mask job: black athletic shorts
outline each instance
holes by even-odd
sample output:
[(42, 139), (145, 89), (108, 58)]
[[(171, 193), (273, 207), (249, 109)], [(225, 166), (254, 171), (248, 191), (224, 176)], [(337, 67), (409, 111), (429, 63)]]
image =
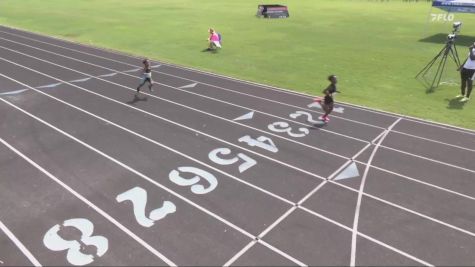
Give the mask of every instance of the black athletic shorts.
[(472, 79), (472, 78), (475, 73), (475, 69), (469, 69), (463, 68), (461, 71), (461, 76), (462, 80), (465, 80)]

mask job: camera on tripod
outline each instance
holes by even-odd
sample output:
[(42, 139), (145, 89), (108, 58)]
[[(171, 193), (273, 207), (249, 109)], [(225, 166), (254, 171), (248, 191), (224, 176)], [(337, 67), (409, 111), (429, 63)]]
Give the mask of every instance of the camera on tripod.
[(456, 22), (454, 22), (453, 25), (453, 29), (452, 34), (455, 34), (460, 32), (460, 29), (462, 25), (462, 22), (458, 21)]
[[(428, 92), (432, 92), (435, 88), (439, 86), (446, 63), (448, 58), (452, 58), (456, 66), (458, 67), (461, 65), (456, 46), (455, 41), (460, 30), (463, 22), (458, 21), (453, 23), (453, 28), (451, 33), (447, 35), (447, 40), (444, 46), (434, 58), (416, 75), (417, 79), (421, 74), (423, 78), (428, 74), (433, 65), (435, 64), (437, 65), (435, 74), (429, 88), (428, 87)], [(438, 62), (438, 64), (435, 63)]]
[(447, 39), (449, 42), (453, 42), (456, 38), (456, 34), (448, 34)]

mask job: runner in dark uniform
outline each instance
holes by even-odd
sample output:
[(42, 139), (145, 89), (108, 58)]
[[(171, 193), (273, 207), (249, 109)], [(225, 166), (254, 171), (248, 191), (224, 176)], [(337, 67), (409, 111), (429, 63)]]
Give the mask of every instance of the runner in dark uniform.
[(335, 75), (331, 75), (327, 77), (329, 78), (328, 79), (331, 83), (323, 92), (324, 95), (323, 102), (321, 98), (320, 98), (316, 100), (321, 105), (323, 110), (326, 113), (322, 116), (318, 118), (325, 122), (329, 122), (330, 120), (331, 119), (327, 116), (333, 111), (334, 104), (333, 95), (335, 92), (339, 92), (336, 86), (337, 82), (337, 78)]
[(149, 84), (149, 88), (150, 92), (153, 92), (152, 85), (153, 87), (153, 83), (151, 75), (151, 67), (150, 63), (148, 59), (145, 59), (141, 62), (144, 64), (142, 80), (140, 84), (137, 88), (137, 93), (135, 94), (139, 94), (140, 93), (140, 89), (147, 81)]

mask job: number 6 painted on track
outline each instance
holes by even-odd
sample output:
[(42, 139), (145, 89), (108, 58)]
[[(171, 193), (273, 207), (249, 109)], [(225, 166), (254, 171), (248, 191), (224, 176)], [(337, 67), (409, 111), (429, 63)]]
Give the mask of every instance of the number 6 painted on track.
[[(214, 190), (217, 186), (218, 182), (215, 176), (208, 172), (198, 168), (192, 167), (178, 167), (178, 170), (172, 170), (169, 174), (169, 179), (173, 182), (181, 186), (191, 186), (191, 191), (196, 194), (205, 194), (210, 192)], [(196, 175), (191, 178), (185, 178), (180, 176), (180, 172), (191, 173)], [(210, 185), (207, 189), (203, 185), (197, 184), (201, 179), (201, 178), (207, 181)]]

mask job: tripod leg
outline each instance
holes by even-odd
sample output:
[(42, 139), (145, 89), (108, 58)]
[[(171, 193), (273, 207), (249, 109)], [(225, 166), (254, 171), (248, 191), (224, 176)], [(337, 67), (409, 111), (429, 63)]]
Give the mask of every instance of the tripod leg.
[(443, 47), (436, 56), (414, 77), (416, 78), (420, 76), (422, 73), (422, 76), (425, 76), (430, 69), (433, 65), (443, 53), (446, 49), (446, 47)]
[(436, 87), (438, 87), (440, 83), (440, 81), (441, 79), (446, 65), (447, 59), (448, 56), (446, 54), (443, 60), (442, 68), (441, 68), (439, 76), (437, 82)]

